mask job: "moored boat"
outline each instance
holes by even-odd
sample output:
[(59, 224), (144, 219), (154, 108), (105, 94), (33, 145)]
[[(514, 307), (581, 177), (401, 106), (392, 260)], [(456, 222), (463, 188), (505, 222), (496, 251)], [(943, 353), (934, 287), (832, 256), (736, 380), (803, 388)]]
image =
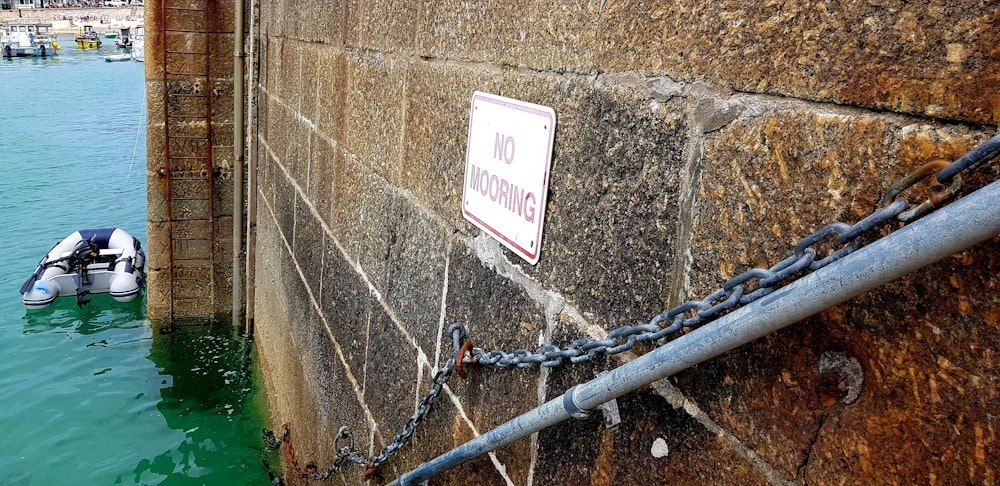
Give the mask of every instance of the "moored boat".
[(31, 309), (45, 308), (59, 297), (76, 296), (78, 307), (90, 302), (85, 296), (92, 293), (109, 293), (114, 300), (121, 302), (131, 301), (139, 295), (142, 285), (145, 255), (138, 240), (120, 228), (81, 229), (66, 237), (45, 255), (32, 275), (22, 286), (20, 291), (24, 305)]
[(115, 41), (116, 46), (120, 48), (130, 48), (132, 45), (132, 35), (130, 27), (120, 27), (120, 34), (116, 36)]
[(55, 56), (60, 46), (51, 32), (52, 24), (47, 22), (42, 22), (36, 19), (21, 19), (4, 25), (0, 34), (0, 56), (7, 58), (35, 56)]
[(139, 62), (144, 62), (144, 25), (139, 25), (135, 27), (134, 35), (132, 38), (132, 59)]
[(108, 62), (113, 62), (128, 61), (132, 59), (132, 55), (129, 53), (125, 53), (121, 54), (117, 54), (105, 56), (105, 60)]
[(100, 47), (102, 43), (98, 34), (91, 25), (84, 25), (77, 35), (75, 40), (78, 48), (96, 48)]

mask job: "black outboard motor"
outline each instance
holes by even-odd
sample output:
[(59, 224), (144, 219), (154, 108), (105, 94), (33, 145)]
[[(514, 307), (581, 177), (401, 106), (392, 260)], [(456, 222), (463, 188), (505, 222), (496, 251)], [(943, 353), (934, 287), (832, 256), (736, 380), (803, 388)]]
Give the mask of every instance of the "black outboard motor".
[(82, 289), (84, 284), (90, 284), (90, 278), (87, 272), (87, 268), (90, 262), (95, 261), (100, 253), (98, 245), (94, 241), (94, 236), (89, 239), (79, 241), (74, 248), (69, 257), (71, 268), (75, 267), (77, 272), (75, 279), (77, 288), (77, 304), (79, 308), (91, 301), (84, 297), (91, 292)]

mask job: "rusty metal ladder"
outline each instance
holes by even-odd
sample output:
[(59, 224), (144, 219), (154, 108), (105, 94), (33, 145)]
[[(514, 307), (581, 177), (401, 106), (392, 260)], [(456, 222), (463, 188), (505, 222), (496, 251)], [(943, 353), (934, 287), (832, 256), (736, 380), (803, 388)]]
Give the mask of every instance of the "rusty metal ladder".
[(210, 76), (210, 46), (208, 30), (208, 0), (161, 0), (160, 9), (163, 42), (164, 114), (167, 208), (167, 215), (170, 227), (168, 245), (170, 272), (171, 317), (212, 317), (215, 271), (214, 253), (215, 233), (214, 208), (214, 172), (212, 150), (212, 94)]

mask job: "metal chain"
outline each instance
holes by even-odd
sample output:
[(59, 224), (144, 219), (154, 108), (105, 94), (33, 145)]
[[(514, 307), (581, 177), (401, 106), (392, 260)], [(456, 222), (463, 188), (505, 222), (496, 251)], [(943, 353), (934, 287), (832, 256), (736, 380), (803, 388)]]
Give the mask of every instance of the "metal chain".
[[(791, 255), (770, 268), (752, 268), (724, 283), (722, 287), (700, 300), (690, 300), (652, 318), (648, 324), (627, 325), (611, 330), (605, 339), (597, 340), (586, 338), (577, 339), (564, 348), (553, 345), (542, 346), (534, 352), (521, 348), (510, 353), (499, 350), (485, 351), (463, 341), (468, 332), (462, 324), (452, 324), (447, 331), (452, 337), (454, 350), (444, 367), (435, 373), (430, 391), (418, 402), (416, 411), (395, 437), (377, 456), (363, 456), (357, 452), (347, 427), (340, 427), (336, 440), (337, 458), (328, 470), (318, 474), (311, 464), (302, 476), (312, 480), (325, 480), (347, 465), (352, 463), (365, 467), (364, 480), (378, 475), (378, 466), (386, 461), (409, 440), (432, 406), (451, 374), (456, 370), (464, 377), (462, 366), (467, 354), (471, 354), (471, 361), (484, 365), (531, 367), (537, 364), (544, 367), (559, 366), (566, 359), (575, 364), (591, 360), (598, 355), (610, 356), (628, 351), (637, 343), (658, 341), (684, 328), (692, 328), (719, 318), (724, 314), (762, 298), (794, 280), (822, 268), (862, 247), (865, 243), (862, 237), (896, 219), (906, 224), (925, 215), (957, 195), (961, 185), (960, 174), (973, 171), (1000, 154), (1000, 134), (951, 163), (931, 162), (903, 178), (888, 190), (878, 209), (854, 225), (838, 222), (830, 224), (800, 240)], [(948, 188), (920, 205), (908, 210), (909, 204), (899, 193), (936, 171), (938, 182), (951, 184)], [(285, 442), (292, 457), (288, 426), (282, 439), (275, 439), (273, 432), (264, 429), (265, 445), (275, 451)], [(817, 260), (817, 246), (834, 237), (838, 249)], [(344, 447), (338, 447), (342, 441), (348, 441)]]
[[(916, 220), (956, 196), (962, 184), (960, 174), (974, 170), (1000, 154), (1000, 135), (996, 135), (952, 163), (933, 161), (923, 166), (891, 186), (875, 211), (852, 226), (839, 222), (831, 224), (802, 239), (796, 244), (793, 254), (770, 268), (753, 268), (731, 279), (720, 288), (701, 300), (690, 300), (654, 317), (648, 324), (622, 326), (609, 332), (605, 339), (580, 338), (563, 348), (552, 345), (543, 346), (534, 352), (522, 348), (509, 353), (499, 350), (486, 351), (480, 348), (472, 349), (472, 362), (503, 367), (512, 366), (528, 369), (536, 364), (545, 367), (559, 366), (567, 358), (574, 364), (591, 360), (598, 355), (610, 356), (628, 351), (637, 343), (658, 341), (684, 328), (692, 328), (711, 321), (726, 313), (764, 297), (791, 281), (822, 268), (862, 247), (864, 243), (862, 236), (891, 222), (894, 218), (906, 223)], [(909, 203), (898, 194), (933, 173), (936, 169), (939, 183), (950, 183), (949, 187), (912, 209), (907, 210)], [(816, 246), (834, 236), (840, 248), (818, 260)], [(751, 285), (755, 280), (756, 288), (750, 292)]]
[[(401, 430), (380, 453), (374, 456), (365, 456), (358, 453), (353, 444), (353, 438), (346, 426), (340, 428), (335, 443), (337, 458), (329, 469), (320, 473), (311, 470), (301, 475), (311, 480), (325, 480), (347, 465), (352, 463), (365, 467), (365, 479), (379, 475), (378, 466), (387, 460), (411, 438), (426, 415), (431, 411), (434, 402), (440, 395), (445, 384), (456, 369), (464, 377), (459, 357), (467, 352), (468, 346), (463, 346), (463, 340), (467, 334), (464, 326), (460, 324), (452, 324), (447, 331), (452, 336), (454, 351), (443, 367), (434, 374), (429, 392), (418, 402), (415, 412)], [(276, 439), (272, 431), (263, 429), (264, 444), (271, 450), (277, 450), (283, 442), (290, 446), (290, 435), (286, 424), (285, 434), (282, 439)], [(342, 448), (338, 445), (343, 441), (347, 442)], [(291, 457), (292, 463), (297, 462)]]

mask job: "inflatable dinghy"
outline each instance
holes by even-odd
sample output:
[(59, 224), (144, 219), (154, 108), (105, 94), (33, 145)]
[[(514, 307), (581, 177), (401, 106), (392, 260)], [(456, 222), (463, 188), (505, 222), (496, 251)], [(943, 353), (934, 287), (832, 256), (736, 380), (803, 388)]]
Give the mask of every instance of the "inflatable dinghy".
[(30, 309), (45, 308), (61, 296), (76, 296), (78, 307), (90, 302), (85, 296), (92, 293), (109, 293), (114, 300), (127, 303), (139, 295), (142, 285), (145, 258), (140, 242), (122, 229), (112, 228), (79, 230), (68, 236), (52, 248), (39, 264), (33, 275), (25, 282), (20, 291), (23, 302)]

